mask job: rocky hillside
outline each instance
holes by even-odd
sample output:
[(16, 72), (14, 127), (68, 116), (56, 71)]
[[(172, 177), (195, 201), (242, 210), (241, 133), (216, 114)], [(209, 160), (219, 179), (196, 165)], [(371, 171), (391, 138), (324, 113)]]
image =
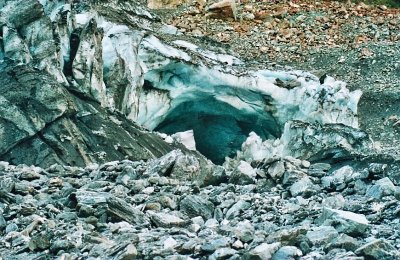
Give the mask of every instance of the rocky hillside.
[[(398, 69), (399, 11), (384, 6), (302, 1), (246, 1), (242, 3), (194, 1), (177, 6), (178, 1), (129, 1), (9, 0), (0, 2), (0, 220), (0, 259), (84, 258), (93, 259), (393, 259), (400, 257), (400, 168), (398, 142)], [(383, 79), (377, 72), (378, 66), (382, 71)]]

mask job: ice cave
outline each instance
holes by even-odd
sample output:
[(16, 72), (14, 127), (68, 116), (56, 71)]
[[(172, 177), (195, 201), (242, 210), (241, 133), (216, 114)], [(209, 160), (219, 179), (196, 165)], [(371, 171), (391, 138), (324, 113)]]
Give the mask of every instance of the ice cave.
[[(193, 130), (197, 150), (215, 163), (222, 164), (226, 156), (230, 157), (236, 155), (236, 151), (240, 150), (241, 145), (245, 140), (251, 131), (255, 132), (264, 139), (280, 137), (280, 130), (274, 118), (267, 112), (263, 113), (259, 113), (255, 110), (251, 111), (246, 111), (218, 99), (218, 95), (198, 93), (193, 93), (191, 98), (184, 101), (169, 111), (164, 119), (154, 130), (169, 134), (190, 130)], [(244, 97), (253, 95), (253, 98), (263, 98), (255, 93), (245, 93)], [(219, 88), (225, 88), (219, 85)]]
[[(151, 130), (171, 135), (193, 129), (193, 134), (196, 145), (196, 149), (216, 164), (221, 164), (225, 161), (225, 157), (234, 157), (249, 136), (252, 131), (259, 136), (261, 140), (276, 140), (282, 136), (285, 124), (291, 120), (299, 120), (324, 124), (337, 122), (355, 126), (357, 123), (351, 115), (356, 109), (355, 105), (360, 96), (358, 92), (350, 93), (342, 83), (328, 78), (322, 86), (317, 78), (310, 74), (294, 71), (290, 72), (261, 70), (241, 75), (224, 71), (223, 69), (212, 69), (201, 66), (194, 66), (185, 61), (175, 61), (155, 56), (155, 49), (159, 50), (163, 48), (157, 45), (157, 39), (151, 38), (143, 41), (139, 56), (143, 62), (144, 76), (144, 83), (140, 94), (136, 116), (132, 119), (141, 125)], [(170, 48), (167, 53), (175, 57), (186, 57), (176, 49)], [(295, 88), (277, 86), (277, 80), (284, 85), (296, 84)]]

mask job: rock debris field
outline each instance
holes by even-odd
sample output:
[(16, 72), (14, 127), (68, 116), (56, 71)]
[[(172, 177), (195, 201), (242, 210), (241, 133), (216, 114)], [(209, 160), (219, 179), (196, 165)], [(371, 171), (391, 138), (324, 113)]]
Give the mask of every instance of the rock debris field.
[[(374, 55), (373, 51), (367, 46), (376, 43), (397, 43), (400, 39), (400, 25), (399, 10), (382, 5), (375, 6), (362, 3), (355, 3), (331, 1), (260, 1), (244, 0), (234, 9), (236, 20), (232, 14), (210, 12), (208, 8), (211, 4), (200, 1), (186, 1), (187, 5), (182, 5), (178, 8), (172, 8), (167, 12), (166, 21), (175, 26), (184, 34), (197, 37), (202, 36), (209, 37), (217, 42), (229, 45), (239, 55), (250, 60), (257, 58), (283, 63), (306, 62), (309, 56), (320, 51), (327, 51), (340, 47), (349, 50), (359, 48), (358, 56), (362, 58), (367, 58)], [(161, 17), (166, 15), (162, 10)], [(208, 1), (213, 3), (220, 1)], [(343, 59), (339, 62), (344, 63)]]
[[(149, 10), (162, 7), (165, 1), (73, 0), (0, 0), (0, 260), (31, 259), (160, 259), (181, 260), (264, 259), (341, 260), (400, 259), (400, 185), (398, 85), (400, 80), (398, 72), (399, 10), (381, 6), (320, 1), (242, 1), (234, 8), (218, 13), (220, 1), (196, 1), (168, 10)], [(331, 68), (321, 72), (320, 67)]]
[(289, 157), (249, 164), (243, 161), (231, 164), (229, 171), (214, 173), (213, 179), (219, 185), (200, 187), (185, 177), (185, 156), (174, 151), (166, 156), (146, 163), (142, 161), (117, 161), (83, 168), (54, 165), (46, 169), (21, 165), (16, 167), (4, 162), (0, 164), (1, 183), (0, 202), (1, 255), (3, 259), (41, 259), (56, 255), (61, 259), (252, 259), (394, 259), (399, 258), (400, 242), (400, 190), (388, 177), (400, 170), (383, 163), (360, 164), (356, 167), (344, 165), (334, 170), (329, 163), (314, 163)]

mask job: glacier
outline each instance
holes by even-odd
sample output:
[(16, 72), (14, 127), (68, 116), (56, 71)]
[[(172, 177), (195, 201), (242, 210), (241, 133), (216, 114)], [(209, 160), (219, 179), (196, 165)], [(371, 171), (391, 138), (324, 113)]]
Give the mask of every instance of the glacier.
[[(318, 131), (336, 139), (327, 141), (325, 145), (352, 148), (353, 143), (346, 141), (347, 136), (331, 135), (327, 128), (353, 128), (352, 139), (365, 135), (358, 135), (357, 105), (362, 93), (358, 90), (350, 92), (345, 83), (328, 76), (323, 81), (311, 73), (295, 70), (267, 70), (261, 64), (250, 67), (238, 58), (219, 50), (205, 49), (193, 43), (174, 37), (167, 37), (175, 34), (176, 30), (159, 22), (156, 17), (129, 3), (118, 5), (104, 3), (93, 9), (85, 7), (84, 3), (72, 13), (70, 3), (42, 1), (46, 16), (28, 26), (26, 38), (34, 40), (41, 37), (32, 33), (44, 24), (51, 23), (55, 25), (54, 33), (59, 45), (57, 56), (50, 56), (38, 66), (52, 75), (71, 92), (86, 100), (94, 101), (109, 109), (123, 114), (126, 118), (151, 131), (162, 132), (169, 135), (181, 132), (192, 131), (194, 140), (189, 143), (190, 150), (194, 147), (214, 163), (222, 164), (226, 157), (244, 156), (249, 160), (262, 157), (291, 155), (297, 157), (310, 158), (315, 154), (292, 147), (296, 142), (291, 138), (301, 138), (308, 132)], [(14, 49), (29, 49), (32, 43), (24, 41), (5, 26), (4, 45), (4, 56), (11, 56), (23, 64), (35, 57), (22, 52), (15, 53)], [(255, 147), (261, 151), (252, 157), (247, 154)], [(126, 12), (125, 20), (119, 20), (121, 12)], [(56, 66), (63, 67), (62, 73)], [(263, 145), (259, 146), (260, 139)]]

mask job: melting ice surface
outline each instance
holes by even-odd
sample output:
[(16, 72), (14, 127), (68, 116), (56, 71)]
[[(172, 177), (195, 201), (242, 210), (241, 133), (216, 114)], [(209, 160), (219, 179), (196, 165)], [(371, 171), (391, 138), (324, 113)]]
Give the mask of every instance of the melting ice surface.
[[(256, 133), (263, 140), (280, 138), (286, 122), (292, 120), (300, 120), (306, 122), (325, 124), (330, 123), (340, 123), (351, 126), (357, 127), (357, 105), (361, 92), (349, 92), (344, 83), (329, 77), (322, 85), (314, 75), (298, 71), (270, 71), (266, 70), (252, 71), (240, 76), (221, 67), (199, 64), (187, 63), (188, 59), (191, 55), (173, 47), (160, 47), (162, 43), (154, 37), (145, 38), (138, 55), (142, 61), (145, 72), (144, 97), (145, 103), (140, 102), (137, 121), (150, 129), (170, 134), (193, 129), (197, 149), (216, 163), (223, 163), (225, 156), (234, 156), (251, 132)], [(277, 78), (282, 82), (296, 82), (297, 87), (291, 89), (277, 86), (276, 82)], [(179, 42), (179, 46), (186, 46), (191, 51), (202, 56), (203, 52), (191, 44)], [(211, 62), (218, 60), (218, 55), (212, 55), (207, 51), (203, 58)], [(229, 63), (241, 62), (232, 58)], [(227, 58), (223, 56), (225, 64)]]
[(234, 156), (252, 131), (263, 140), (279, 138), (283, 134), (285, 123), (292, 120), (321, 124), (339, 123), (353, 127), (358, 127), (357, 114), (357, 104), (361, 95), (361, 91), (349, 92), (344, 83), (329, 77), (321, 85), (318, 78), (311, 74), (299, 71), (281, 71), (255, 70), (240, 74), (236, 72), (236, 66), (243, 62), (232, 56), (202, 49), (194, 44), (179, 40), (168, 44), (151, 35), (146, 37), (140, 32), (103, 22), (105, 34), (103, 41), (104, 72), (106, 85), (123, 80), (114, 80), (116, 67), (124, 63), (127, 78), (131, 85), (120, 100), (109, 100), (108, 103), (125, 113), (129, 118), (149, 129), (170, 134), (192, 130), (197, 149), (215, 163), (223, 163), (225, 156)]

